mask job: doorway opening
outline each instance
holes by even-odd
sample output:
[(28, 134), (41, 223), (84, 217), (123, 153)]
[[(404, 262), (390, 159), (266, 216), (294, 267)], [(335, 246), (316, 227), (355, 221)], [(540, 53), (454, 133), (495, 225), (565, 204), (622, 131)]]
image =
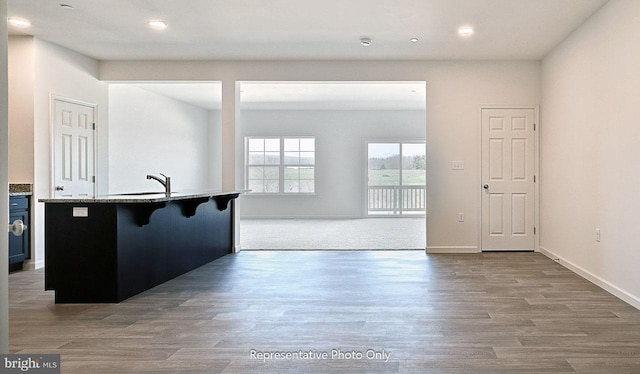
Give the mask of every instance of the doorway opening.
[[(426, 249), (426, 82), (237, 82), (239, 102), (236, 114), (237, 131), (236, 176), (246, 191), (240, 204), (240, 242), (243, 250), (297, 250)], [(374, 155), (370, 170), (367, 145), (371, 143), (373, 153), (376, 146), (395, 145), (398, 149), (395, 155)], [(393, 199), (383, 194), (375, 200), (377, 205), (368, 210), (369, 192), (396, 190)]]
[(148, 81), (142, 82), (109, 82), (109, 138), (108, 193), (159, 192), (159, 184), (147, 179), (145, 175), (162, 173), (171, 177), (173, 191), (182, 193), (206, 190), (221, 190), (222, 180), (222, 81), (188, 81), (180, 82)]

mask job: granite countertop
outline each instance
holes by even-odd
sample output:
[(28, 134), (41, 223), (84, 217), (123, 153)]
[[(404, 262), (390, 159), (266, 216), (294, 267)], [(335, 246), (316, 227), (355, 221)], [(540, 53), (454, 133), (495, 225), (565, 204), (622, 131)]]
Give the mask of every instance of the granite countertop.
[(32, 195), (32, 185), (30, 184), (9, 184), (9, 196), (28, 196)]
[(241, 192), (232, 191), (226, 192), (207, 190), (199, 190), (184, 193), (178, 192), (171, 193), (170, 196), (166, 196), (164, 192), (139, 192), (116, 194), (103, 195), (92, 198), (73, 197), (57, 198), (49, 198), (39, 199), (39, 202), (50, 203), (139, 203), (155, 203), (189, 199), (200, 198), (228, 197), (235, 198), (239, 196)]

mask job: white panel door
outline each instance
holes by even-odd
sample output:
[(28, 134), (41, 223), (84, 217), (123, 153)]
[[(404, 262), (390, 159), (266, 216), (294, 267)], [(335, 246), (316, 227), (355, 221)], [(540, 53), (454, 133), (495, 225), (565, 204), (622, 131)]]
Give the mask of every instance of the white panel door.
[(482, 109), (482, 223), (482, 249), (486, 251), (497, 250), (534, 250), (535, 202), (535, 186), (534, 182), (535, 162), (535, 138), (534, 131), (535, 109)]
[(95, 195), (94, 171), (95, 165), (94, 142), (95, 106), (85, 105), (57, 98), (53, 98), (53, 145), (54, 149), (53, 160), (53, 185), (54, 197), (91, 197)]

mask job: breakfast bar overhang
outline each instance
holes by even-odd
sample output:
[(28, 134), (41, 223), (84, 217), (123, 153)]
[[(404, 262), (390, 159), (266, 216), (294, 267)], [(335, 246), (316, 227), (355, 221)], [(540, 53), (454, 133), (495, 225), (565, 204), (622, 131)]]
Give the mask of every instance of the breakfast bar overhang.
[(197, 192), (188, 194), (141, 193), (114, 195), (92, 198), (67, 198), (41, 199), (45, 204), (45, 290), (55, 290), (55, 303), (117, 303), (233, 252), (233, 222), (234, 200), (239, 196), (239, 192)]

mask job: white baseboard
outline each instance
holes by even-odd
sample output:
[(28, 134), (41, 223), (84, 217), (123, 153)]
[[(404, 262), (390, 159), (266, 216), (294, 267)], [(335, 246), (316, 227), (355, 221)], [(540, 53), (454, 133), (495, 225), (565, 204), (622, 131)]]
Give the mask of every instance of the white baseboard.
[(45, 264), (44, 260), (42, 260), (36, 261), (30, 260), (25, 263), (25, 269), (30, 270), (34, 270), (42, 268), (44, 268)]
[(242, 215), (241, 220), (247, 219), (252, 220), (273, 220), (280, 219), (284, 220), (299, 219), (355, 219), (366, 218), (368, 217), (356, 216), (342, 216), (320, 215), (298, 215), (294, 216), (288, 215), (259, 216)]
[(477, 246), (428, 246), (425, 253), (432, 254), (460, 254), (477, 253), (481, 252)]
[(539, 252), (562, 265), (577, 274), (605, 290), (631, 305), (637, 309), (640, 309), (640, 297), (635, 296), (603, 279), (591, 273), (585, 269), (569, 261), (550, 250), (540, 246)]

